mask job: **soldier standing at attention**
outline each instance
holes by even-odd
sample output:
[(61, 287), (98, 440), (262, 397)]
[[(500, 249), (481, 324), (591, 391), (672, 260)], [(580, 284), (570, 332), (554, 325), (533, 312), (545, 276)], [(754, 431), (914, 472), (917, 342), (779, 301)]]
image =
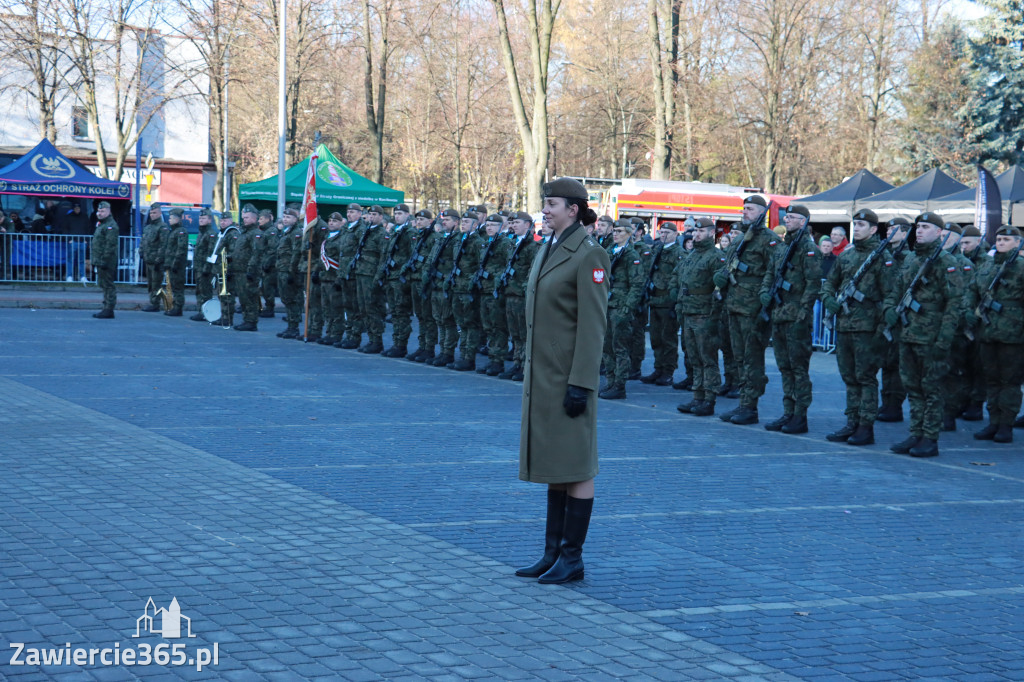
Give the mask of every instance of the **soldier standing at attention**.
[(168, 316), (182, 316), (184, 297), (189, 239), (188, 231), (182, 223), (182, 219), (184, 212), (182, 208), (173, 208), (169, 213), (169, 230), (164, 242), (164, 246), (161, 260), (167, 273), (167, 281), (172, 293), (172, 307), (163, 313)]
[(713, 297), (714, 288), (713, 276), (725, 263), (725, 255), (714, 246), (716, 226), (710, 218), (698, 218), (693, 231), (694, 252), (679, 261), (673, 291), (676, 295), (678, 317), (681, 321), (686, 354), (693, 366), (692, 381), (693, 401), (676, 407), (679, 411), (697, 416), (713, 415), (720, 382), (718, 356), (720, 319), (719, 304)]
[(644, 277), (641, 267), (641, 261), (630, 240), (633, 230), (632, 224), (627, 220), (620, 220), (615, 223), (612, 233), (613, 240), (607, 272), (609, 291), (607, 305), (607, 321), (604, 342), (604, 364), (608, 381), (607, 387), (598, 394), (601, 399), (626, 399), (625, 385), (631, 370), (630, 352), (633, 339), (634, 323), (642, 292)]
[(463, 214), (460, 224), (461, 234), (453, 240), (450, 247), (452, 269), (445, 284), (445, 291), (450, 300), (455, 321), (459, 328), (460, 344), (460, 359), (445, 366), (456, 371), (467, 371), (474, 370), (476, 366), (476, 357), (481, 343), (482, 329), (479, 306), (474, 297), (472, 281), (480, 265), (480, 260), (483, 247), (483, 239), (479, 236), (476, 225), (477, 213), (470, 211)]
[(1013, 425), (1022, 401), (1021, 384), (1024, 380), (1024, 260), (1017, 253), (1021, 246), (1021, 232), (1017, 227), (1003, 226), (996, 232), (995, 256), (983, 264), (972, 285), (967, 300), (966, 324), (980, 341), (984, 364), (988, 407), (990, 420), (988, 426), (974, 434), (975, 439), (1006, 443), (1013, 442)]
[(96, 207), (97, 225), (91, 241), (91, 264), (97, 272), (97, 281), (103, 292), (103, 302), (101, 311), (93, 314), (94, 319), (113, 319), (117, 298), (117, 292), (115, 283), (118, 266), (118, 252), (119, 230), (118, 225), (111, 216), (111, 208), (108, 201), (100, 201)]
[(150, 205), (148, 220), (143, 232), (142, 243), (142, 254), (146, 267), (146, 273), (149, 298), (150, 304), (141, 309), (145, 312), (158, 312), (161, 308), (160, 294), (158, 292), (161, 287), (164, 274), (162, 261), (163, 241), (169, 229), (162, 217), (162, 204), (157, 202)]
[(605, 215), (598, 218), (595, 227), (593, 237), (603, 248), (608, 249), (613, 245), (612, 235), (612, 231), (615, 221), (609, 215)]
[(729, 321), (729, 332), (739, 375), (740, 407), (720, 415), (720, 419), (741, 425), (758, 423), (758, 402), (767, 384), (764, 359), (768, 338), (768, 328), (759, 322), (760, 304), (759, 289), (773, 253), (779, 246), (778, 236), (766, 227), (767, 217), (767, 202), (759, 194), (745, 197), (740, 225), (746, 231), (731, 244), (725, 267), (715, 274), (715, 285), (723, 294)]
[(674, 373), (678, 365), (679, 321), (675, 307), (674, 282), (676, 269), (682, 256), (682, 249), (677, 245), (678, 229), (674, 222), (663, 222), (658, 227), (658, 240), (651, 250), (650, 260), (645, 264), (644, 277), (649, 291), (650, 339), (654, 357), (654, 371), (650, 375), (640, 378), (643, 383), (661, 386), (672, 386)]
[[(860, 446), (874, 444), (874, 424), (878, 410), (878, 372), (887, 351), (881, 332), (881, 303), (892, 287), (896, 269), (892, 256), (887, 250), (878, 253), (867, 270), (860, 271), (865, 262), (879, 247), (878, 218), (872, 210), (862, 209), (853, 216), (852, 227), (853, 245), (839, 256), (821, 287), (821, 298), (828, 315), (836, 315), (836, 358), (839, 372), (846, 389), (846, 425), (826, 436), (828, 441)], [(836, 296), (852, 285), (856, 292), (840, 303)]]
[(274, 319), (278, 293), (277, 278), (275, 270), (276, 258), (276, 249), (279, 237), (279, 229), (274, 220), (274, 214), (268, 209), (262, 209), (259, 214), (259, 225), (262, 235), (261, 241), (262, 247), (262, 268), (261, 291), (265, 304), (258, 317)]
[[(766, 430), (794, 434), (807, 433), (807, 411), (812, 401), (812, 386), (809, 370), (812, 348), (812, 317), (813, 305), (821, 286), (821, 256), (807, 228), (810, 213), (805, 206), (791, 205), (784, 219), (787, 242), (784, 247), (776, 249), (761, 283), (759, 300), (763, 308), (771, 307), (771, 335), (776, 363), (782, 378), (783, 404), (783, 416), (765, 425)], [(778, 298), (774, 301), (771, 293), (772, 285), (779, 276), (783, 284), (775, 291)]]
[[(898, 341), (899, 329), (894, 327), (891, 331), (895, 339), (886, 345), (881, 371), (881, 406), (878, 411), (877, 422), (902, 422), (904, 418), (902, 405), (907, 395), (900, 376), (899, 363), (899, 345)], [(898, 217), (887, 222), (887, 233), (892, 235), (889, 247), (896, 273), (900, 271), (903, 263), (909, 253), (907, 240), (913, 227), (906, 218)]]
[[(970, 396), (971, 378), (966, 375), (966, 363), (971, 341), (966, 338), (963, 314), (963, 307), (958, 313), (958, 323), (949, 358), (945, 386), (942, 431), (956, 431), (956, 417), (967, 408)], [(954, 258), (958, 266), (957, 277), (951, 278), (954, 288), (953, 295), (962, 302), (966, 297), (974, 278), (974, 264), (958, 249), (963, 229), (958, 223), (948, 222), (943, 226), (941, 237), (946, 251)]]
[(437, 234), (435, 242), (431, 249), (427, 265), (424, 270), (422, 283), (424, 290), (431, 298), (431, 308), (439, 333), (440, 352), (432, 362), (433, 366), (444, 367), (454, 362), (454, 353), (459, 341), (458, 329), (452, 310), (452, 300), (445, 288), (445, 284), (452, 270), (451, 250), (452, 244), (460, 235), (458, 228), (460, 218), (458, 212), (452, 209), (447, 209), (441, 213), (441, 232)]
[[(983, 419), (983, 408), (986, 398), (986, 385), (985, 372), (982, 360), (980, 340), (976, 339), (968, 342), (964, 364), (964, 370), (968, 380), (966, 399), (968, 404), (959, 416), (966, 421), (979, 421)], [(960, 246), (961, 253), (971, 261), (975, 278), (986, 263), (992, 261), (987, 250), (988, 245), (983, 242), (981, 233), (977, 227), (969, 226), (964, 228)]]
[(260, 247), (256, 244), (262, 239), (257, 225), (258, 213), (253, 204), (246, 204), (242, 210), (242, 220), (241, 233), (234, 245), (229, 262), (243, 316), (243, 322), (233, 328), (237, 331), (256, 332), (260, 307), (259, 298), (259, 278), (262, 271), (258, 254)]
[(476, 276), (480, 298), (480, 313), (484, 336), (488, 343), (488, 365), (476, 371), (492, 376), (498, 376), (505, 371), (504, 363), (508, 350), (509, 332), (506, 319), (506, 301), (503, 290), (498, 286), (512, 249), (512, 241), (503, 234), (504, 220), (500, 215), (495, 214), (487, 218), (484, 224), (488, 240), (484, 246), (481, 255), (481, 262)]
[(235, 306), (235, 280), (230, 265), (230, 259), (235, 243), (239, 236), (239, 228), (234, 224), (230, 213), (226, 211), (220, 217), (220, 233), (218, 237), (220, 241), (214, 266), (217, 272), (226, 274), (222, 289), (227, 292), (223, 295), (217, 294), (221, 304), (221, 318), (211, 324), (227, 327), (232, 326)]
[(386, 298), (392, 319), (392, 347), (381, 354), (386, 357), (398, 358), (405, 357), (408, 351), (408, 340), (411, 335), (412, 298), (411, 281), (402, 274), (402, 268), (408, 261), (413, 251), (416, 236), (415, 229), (410, 222), (410, 213), (407, 205), (401, 204), (395, 208), (393, 213), (396, 225), (390, 236), (386, 251), (379, 266), (378, 277), (381, 286), (385, 287)]
[(282, 338), (293, 339), (300, 337), (299, 326), (302, 319), (304, 300), (304, 281), (301, 281), (299, 270), (300, 259), (304, 254), (302, 247), (302, 228), (297, 226), (299, 211), (296, 207), (290, 206), (285, 209), (281, 219), (277, 246), (275, 250), (276, 257), (275, 272), (278, 278), (278, 289), (283, 304), (286, 310), (286, 329), (277, 335)]
[[(896, 284), (889, 292), (884, 304), (886, 326), (900, 329), (900, 375), (909, 397), (911, 412), (909, 438), (890, 447), (893, 452), (919, 457), (933, 457), (939, 454), (938, 439), (942, 421), (944, 380), (948, 370), (948, 356), (958, 324), (963, 300), (953, 294), (959, 277), (956, 259), (942, 248), (941, 233), (944, 222), (942, 217), (928, 211), (915, 219), (917, 240), (913, 253), (908, 255), (899, 273)], [(904, 307), (899, 304), (911, 298), (917, 305)]]
[(355, 267), (356, 283), (356, 293), (359, 305), (359, 312), (365, 325), (369, 340), (366, 345), (358, 349), (361, 353), (378, 354), (384, 350), (383, 337), (385, 326), (384, 294), (377, 282), (377, 271), (387, 242), (383, 224), (384, 212), (380, 206), (374, 205), (368, 211), (368, 224), (360, 240)]
[(323, 270), (320, 274), (320, 285), (322, 289), (322, 307), (325, 325), (325, 334), (316, 342), (322, 345), (332, 345), (341, 341), (344, 333), (345, 321), (341, 264), (342, 260), (342, 245), (345, 222), (340, 212), (332, 212), (328, 218), (327, 224), (328, 228), (324, 241), (321, 243), (319, 256)]
[(342, 286), (342, 303), (344, 310), (344, 330), (340, 342), (334, 342), (336, 347), (344, 349), (358, 349), (362, 342), (362, 335), (365, 330), (365, 323), (360, 313), (354, 259), (359, 250), (366, 227), (362, 217), (362, 208), (358, 203), (348, 204), (346, 213), (347, 223), (343, 232), (339, 262), (340, 266), (338, 283)]
[(418, 343), (417, 350), (407, 356), (408, 361), (425, 362), (434, 359), (436, 346), (438, 342), (438, 330), (432, 314), (430, 297), (422, 295), (421, 282), (424, 262), (426, 263), (438, 234), (434, 226), (433, 213), (427, 209), (416, 212), (415, 221), (416, 232), (412, 249), (414, 253), (400, 271), (400, 279), (404, 278), (409, 287), (413, 311), (417, 321), (418, 335)]
[(213, 279), (215, 274), (213, 265), (207, 260), (212, 254), (217, 238), (217, 232), (213, 225), (213, 212), (207, 208), (200, 210), (198, 220), (199, 230), (193, 250), (193, 276), (195, 283), (195, 292), (197, 312), (188, 319), (195, 321), (205, 321), (202, 309), (203, 305), (213, 297)]
[(526, 315), (527, 323), (520, 451), (520, 480), (548, 484), (544, 555), (535, 564), (515, 571), (518, 576), (539, 578), (539, 582), (560, 584), (584, 578), (582, 551), (593, 508), (594, 478), (598, 472), (596, 406), (592, 395), (600, 383), (601, 341), (605, 333), (609, 261), (607, 253), (585, 232), (577, 217), (587, 206), (588, 194), (581, 183), (564, 177), (544, 185), (544, 221), (552, 231), (552, 239), (542, 247), (534, 261), (527, 287)]
[(513, 233), (511, 250), (500, 279), (498, 286), (505, 296), (507, 326), (513, 343), (513, 366), (505, 372), (498, 374), (499, 378), (520, 381), (524, 380), (525, 351), (527, 335), (525, 299), (526, 287), (532, 264), (541, 245), (534, 239), (532, 215), (524, 212), (517, 212), (510, 222)]

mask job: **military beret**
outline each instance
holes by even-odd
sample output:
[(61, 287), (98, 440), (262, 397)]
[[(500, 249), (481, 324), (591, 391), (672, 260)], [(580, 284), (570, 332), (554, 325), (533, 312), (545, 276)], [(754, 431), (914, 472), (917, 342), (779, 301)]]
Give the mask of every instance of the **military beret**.
[(963, 234), (963, 229), (959, 224), (952, 222), (948, 222), (943, 225), (943, 229), (958, 234)]
[(106, 201), (101, 201), (97, 204), (96, 208), (98, 209), (103, 208), (110, 209), (111, 207), (110, 203)]
[(297, 206), (293, 205), (289, 205), (284, 211), (284, 215), (288, 215), (293, 216), (297, 218), (300, 214), (300, 210)]
[(631, 217), (628, 221), (634, 225), (639, 225), (644, 223), (643, 219), (635, 216)]
[(433, 219), (434, 217), (433, 213), (429, 210), (424, 209), (419, 211), (415, 214), (415, 217), (422, 218)]
[(633, 223), (627, 219), (620, 219), (614, 222), (614, 226), (619, 227), (628, 228), (631, 232), (634, 228)]
[(506, 219), (510, 219), (511, 217), (511, 212), (510, 212), (506, 210), (499, 210), (496, 214)]
[(1000, 236), (1021, 237), (1022, 235), (1021, 231), (1019, 228), (1012, 226), (1002, 226), (996, 231), (996, 236)]
[(926, 212), (919, 215), (914, 219), (914, 224), (923, 222), (931, 224), (941, 228), (945, 227), (946, 221), (940, 216), (933, 212)]
[(607, 215), (603, 215), (599, 217), (597, 222), (602, 222), (612, 224), (614, 223), (614, 219)]
[(445, 218), (445, 217), (457, 219), (461, 218), (459, 212), (453, 209), (447, 209), (441, 212), (440, 217)]
[(980, 230), (976, 227), (971, 225), (964, 228), (962, 234), (965, 237), (982, 237)]
[(589, 195), (583, 184), (576, 180), (571, 178), (562, 177), (543, 185), (543, 193), (545, 197), (558, 197), (586, 201), (589, 199)]
[(298, 202), (291, 202), (286, 205), (286, 209), (291, 209), (297, 211), (301, 211), (301, 204)]
[(258, 212), (254, 205), (250, 203), (246, 203), (242, 208), (242, 213), (248, 213), (257, 214)]
[(910, 226), (911, 224), (908, 220), (902, 217), (896, 217), (891, 219), (887, 222), (887, 226), (891, 228), (892, 227), (905, 226)]
[(233, 220), (233, 217), (229, 211), (224, 211), (219, 215), (219, 219), (222, 220)]
[(763, 197), (757, 194), (753, 194), (745, 197), (743, 201), (744, 204), (754, 204), (763, 207), (767, 207), (767, 203)]
[(268, 217), (272, 219), (274, 218), (274, 216), (273, 212), (268, 209), (261, 209), (259, 212), (259, 216), (262, 217)]
[(463, 213), (461, 217), (462, 219), (477, 220), (479, 216), (477, 211), (473, 210), (468, 210)]
[(373, 213), (381, 214), (381, 215), (385, 214), (381, 206), (377, 205), (373, 205), (369, 207), (368, 212)]
[(715, 222), (710, 218), (706, 217), (702, 217), (695, 220), (695, 227), (704, 228), (710, 228), (715, 227)]
[(490, 216), (486, 220), (486, 222), (489, 222), (501, 224), (504, 222), (502, 216), (495, 214)]
[(329, 220), (345, 221), (345, 219), (340, 212), (335, 211), (331, 213), (328, 217)]
[(521, 211), (516, 213), (512, 216), (513, 219), (525, 221), (532, 224), (534, 221), (532, 215), (526, 212)]
[(854, 214), (852, 219), (855, 221), (863, 221), (873, 225), (877, 225), (879, 221), (876, 213), (869, 209), (861, 209)]
[(803, 217), (808, 221), (810, 217), (809, 209), (802, 205), (796, 204), (791, 204), (786, 210), (788, 214), (792, 214), (799, 215)]
[(163, 204), (162, 202), (155, 202), (150, 205), (149, 210), (151, 211), (155, 209), (155, 210), (159, 210), (162, 208)]
[(357, 210), (362, 211), (362, 206), (358, 203), (354, 202), (349, 204), (348, 205), (346, 210)]
[(208, 208), (204, 208), (200, 210), (198, 215), (201, 217), (205, 216), (206, 217), (214, 217), (214, 212)]
[(403, 211), (407, 213), (411, 212), (410, 211), (409, 207), (405, 204), (404, 203), (396, 206), (393, 210), (396, 211)]
[(660, 223), (658, 227), (659, 230), (663, 229), (670, 230), (674, 232), (678, 232), (678, 228), (675, 222), (667, 221), (666, 222)]
[(184, 215), (184, 209), (178, 207), (170, 209), (169, 214), (170, 216), (174, 216), (180, 218)]

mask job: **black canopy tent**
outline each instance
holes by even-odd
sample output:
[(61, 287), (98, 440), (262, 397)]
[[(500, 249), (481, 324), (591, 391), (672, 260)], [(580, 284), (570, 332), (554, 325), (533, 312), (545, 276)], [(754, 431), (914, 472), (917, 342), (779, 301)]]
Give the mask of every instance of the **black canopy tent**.
[(855, 210), (864, 208), (873, 210), (881, 220), (888, 220), (898, 216), (911, 219), (929, 209), (928, 202), (964, 190), (968, 187), (950, 177), (939, 169), (932, 169), (904, 185), (855, 202)]
[[(1020, 225), (1024, 217), (1024, 168), (1014, 165), (996, 177), (996, 181), (1002, 201), (1004, 224)], [(976, 188), (969, 188), (928, 202), (928, 210), (933, 211), (950, 221), (965, 224), (974, 224), (975, 214)], [(1013, 214), (1015, 207), (1018, 214), (1015, 221)]]
[(809, 209), (811, 222), (841, 223), (850, 221), (854, 212), (855, 202), (891, 189), (892, 185), (879, 178), (868, 170), (862, 169), (835, 187), (795, 202), (805, 206)]

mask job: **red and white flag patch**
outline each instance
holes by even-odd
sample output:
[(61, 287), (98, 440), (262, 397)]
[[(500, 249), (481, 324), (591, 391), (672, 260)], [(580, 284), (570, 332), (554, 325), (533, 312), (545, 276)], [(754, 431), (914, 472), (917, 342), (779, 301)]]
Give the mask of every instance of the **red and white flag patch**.
[(593, 269), (592, 278), (593, 276), (593, 282), (599, 284), (603, 283), (605, 279), (605, 270), (601, 268)]

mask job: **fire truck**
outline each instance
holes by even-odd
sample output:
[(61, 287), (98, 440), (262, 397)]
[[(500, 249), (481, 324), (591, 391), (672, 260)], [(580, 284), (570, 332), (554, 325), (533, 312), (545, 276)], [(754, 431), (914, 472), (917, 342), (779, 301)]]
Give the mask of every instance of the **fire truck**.
[(659, 222), (684, 220), (688, 217), (709, 217), (715, 220), (720, 229), (727, 230), (734, 223), (740, 220), (744, 198), (753, 194), (760, 194), (771, 201), (771, 210), (768, 217), (768, 225), (771, 229), (779, 225), (787, 207), (797, 197), (762, 193), (759, 188), (748, 188), (714, 183), (649, 180), (629, 178), (601, 193), (598, 213), (617, 219), (637, 216), (650, 223), (652, 232), (656, 231)]

